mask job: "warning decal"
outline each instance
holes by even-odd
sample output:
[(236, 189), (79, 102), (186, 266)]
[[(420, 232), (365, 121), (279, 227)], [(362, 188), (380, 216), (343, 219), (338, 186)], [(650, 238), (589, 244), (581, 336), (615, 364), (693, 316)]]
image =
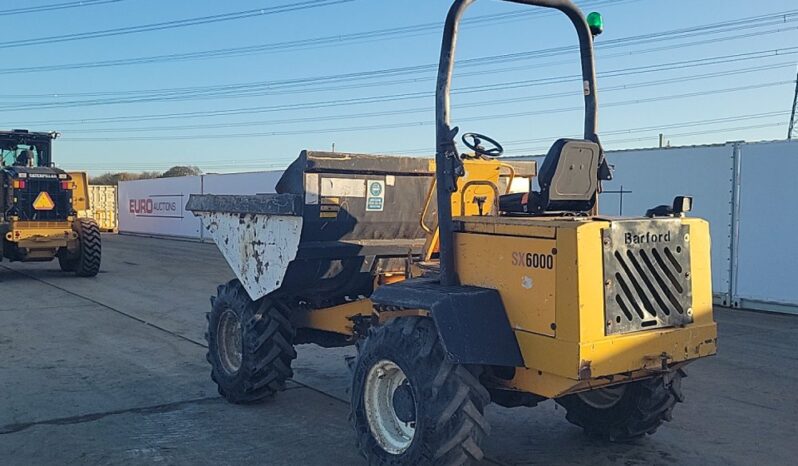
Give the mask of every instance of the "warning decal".
[(366, 211), (384, 211), (385, 186), (385, 181), (381, 180), (367, 180), (367, 194)]
[(54, 209), (55, 205), (52, 199), (48, 193), (42, 190), (33, 203), (33, 209), (41, 211), (49, 211)]

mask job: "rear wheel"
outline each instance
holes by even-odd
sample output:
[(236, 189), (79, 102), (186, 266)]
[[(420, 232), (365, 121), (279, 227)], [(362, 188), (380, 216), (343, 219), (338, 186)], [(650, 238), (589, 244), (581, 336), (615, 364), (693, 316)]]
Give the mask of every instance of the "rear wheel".
[(63, 272), (74, 272), (76, 267), (77, 259), (69, 258), (64, 251), (58, 254), (58, 260), (60, 268)]
[(294, 329), (287, 317), (289, 310), (276, 300), (267, 296), (257, 301), (252, 301), (238, 279), (218, 287), (217, 296), (212, 299), (212, 311), (207, 314), (208, 326), (206, 337), (208, 344), (207, 359), (212, 367), (211, 376), (222, 396), (232, 403), (252, 403), (260, 401), (284, 389), (285, 381), (292, 376), (291, 363), (297, 356), (293, 346)]
[(681, 390), (681, 378), (686, 375), (681, 369), (674, 373), (640, 381), (567, 396), (556, 401), (567, 410), (566, 419), (573, 424), (582, 427), (587, 434), (611, 441), (626, 441), (641, 437), (647, 434), (653, 434), (661, 424), (672, 419), (672, 411), (676, 404), (685, 400)]
[(101, 262), (101, 257), (102, 251), (100, 230), (97, 224), (93, 219), (85, 218), (79, 218), (73, 224), (73, 231), (78, 235), (78, 249), (73, 254), (66, 250), (60, 251), (58, 255), (59, 265), (62, 271), (69, 272), (74, 272), (77, 276), (84, 277), (94, 277), (99, 273)]
[(361, 346), (354, 368), (351, 396), (351, 418), (356, 432), (359, 451), (373, 465), (402, 464), (425, 465), (458, 465), (475, 463), (483, 457), (480, 444), (490, 431), (483, 410), (490, 400), (489, 394), (478, 380), (479, 368), (455, 364), (448, 360), (433, 322), (428, 318), (405, 317), (395, 319), (373, 330)]

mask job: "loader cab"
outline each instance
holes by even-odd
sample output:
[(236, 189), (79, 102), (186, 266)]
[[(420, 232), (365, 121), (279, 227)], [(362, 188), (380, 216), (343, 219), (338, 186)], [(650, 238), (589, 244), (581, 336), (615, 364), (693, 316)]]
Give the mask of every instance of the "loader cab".
[(28, 132), (27, 130), (0, 131), (0, 168), (5, 167), (50, 167), (52, 163), (51, 153), (52, 141), (56, 136), (55, 133)]
[(6, 149), (0, 149), (0, 158), (2, 158), (1, 166), (31, 167), (38, 166), (39, 157), (35, 146), (17, 145), (18, 146)]

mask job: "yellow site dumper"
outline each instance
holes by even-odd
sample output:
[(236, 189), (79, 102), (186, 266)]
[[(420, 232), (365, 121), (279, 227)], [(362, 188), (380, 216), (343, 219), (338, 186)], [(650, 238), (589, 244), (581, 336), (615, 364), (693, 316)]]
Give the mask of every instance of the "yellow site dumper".
[(566, 408), (568, 420), (593, 435), (617, 442), (652, 434), (684, 399), (681, 388), (685, 365), (716, 352), (716, 327), (712, 315), (709, 229), (706, 221), (688, 217), (692, 199), (682, 196), (637, 218), (611, 218), (597, 215), (598, 192), (611, 173), (598, 137), (593, 37), (601, 31), (600, 15), (585, 17), (569, 0), (515, 0), (519, 3), (555, 8), (568, 15), (579, 37), (585, 110), (583, 138), (556, 140), (542, 163), (504, 161), (502, 145), (487, 136), (469, 132), (460, 137), (468, 152), (457, 149), (458, 129), (450, 124), (449, 96), (458, 21), (473, 0), (456, 0), (445, 23), (437, 87), (437, 151), (434, 159), (306, 152), (287, 168), (274, 193), (252, 196), (191, 196), (187, 208), (197, 214), (238, 278), (219, 286), (208, 315), (208, 357), (219, 392), (232, 403), (251, 403), (276, 394), (290, 376), (295, 344), (356, 345), (357, 357), (352, 360), (351, 419), (358, 448), (371, 464), (466, 464), (479, 461), (489, 427), (483, 411), (490, 402), (510, 407), (531, 406), (550, 398)]

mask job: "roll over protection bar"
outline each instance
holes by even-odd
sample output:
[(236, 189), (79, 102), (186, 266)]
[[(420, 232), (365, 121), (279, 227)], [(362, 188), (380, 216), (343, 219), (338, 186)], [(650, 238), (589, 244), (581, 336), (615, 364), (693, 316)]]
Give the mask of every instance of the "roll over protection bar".
[[(442, 286), (451, 286), (459, 283), (454, 266), (454, 249), (451, 198), (451, 194), (457, 190), (457, 178), (463, 174), (463, 167), (456, 150), (454, 138), (458, 129), (450, 127), (450, 93), (459, 23), (465, 10), (477, 0), (455, 0), (447, 15), (443, 34), (436, 89), (436, 170), (439, 238), (440, 278)], [(509, 2), (557, 9), (567, 15), (575, 27), (579, 40), (585, 105), (584, 126), (584, 139), (598, 143), (597, 128), (597, 98), (593, 44), (591, 31), (580, 9), (570, 0), (504, 0)]]

